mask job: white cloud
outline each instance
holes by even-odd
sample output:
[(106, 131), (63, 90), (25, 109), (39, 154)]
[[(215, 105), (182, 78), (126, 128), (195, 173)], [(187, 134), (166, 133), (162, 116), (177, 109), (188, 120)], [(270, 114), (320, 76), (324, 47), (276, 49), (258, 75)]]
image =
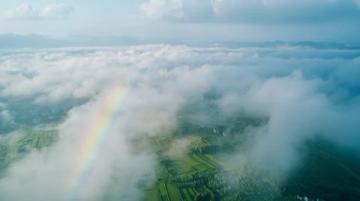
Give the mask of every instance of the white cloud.
[[(46, 59), (42, 55), (30, 53), (35, 63), (31, 64), (26, 70), (20, 67), (12, 69), (13, 63), (6, 61), (2, 73), (14, 74), (3, 84), (8, 85), (1, 95), (8, 98), (15, 97), (31, 97), (40, 104), (46, 105), (54, 100), (54, 91), (58, 91), (59, 95), (55, 95), (56, 99), (61, 98), (71, 99), (78, 98), (76, 91), (82, 87), (81, 91), (86, 91), (85, 95), (90, 101), (69, 111), (67, 118), (59, 127), (60, 139), (54, 146), (39, 152), (35, 151), (22, 160), (15, 162), (4, 178), (0, 179), (0, 200), (20, 201), (25, 199), (31, 201), (46, 199), (50, 199), (55, 201), (69, 199), (92, 201), (100, 200), (110, 193), (111, 199), (120, 200), (141, 200), (142, 192), (138, 186), (143, 182), (151, 182), (155, 173), (155, 161), (153, 154), (148, 150), (144, 153), (134, 150), (131, 142), (143, 136), (154, 135), (164, 135), (170, 133), (177, 126), (177, 113), (185, 102), (185, 97), (190, 97), (207, 90), (210, 73), (206, 67), (191, 69), (187, 68), (170, 70), (169, 66), (162, 67), (156, 65), (158, 61), (154, 62), (154, 55), (164, 54), (165, 47), (140, 47), (120, 50), (96, 51), (88, 55), (84, 54), (74, 55), (66, 51), (60, 54), (46, 52)], [(79, 153), (85, 142), (91, 139), (92, 130), (86, 130), (91, 125), (99, 121), (98, 117), (102, 115), (104, 107), (108, 107), (108, 95), (113, 96), (113, 87), (118, 89), (119, 85), (126, 92), (119, 103), (117, 111), (112, 117), (111, 122), (103, 141), (95, 153), (85, 153), (98, 155), (91, 164), (89, 175), (85, 175), (88, 181), (81, 180), (82, 174), (87, 162), (79, 159)], [(190, 79), (193, 76), (207, 76), (202, 79)], [(92, 85), (82, 84), (90, 80), (94, 81)], [(15, 62), (15, 66), (23, 63), (19, 58), (20, 63)], [(159, 57), (166, 60), (167, 55)], [(24, 84), (19, 81), (28, 79)], [(169, 56), (169, 60), (176, 59)], [(114, 190), (109, 192), (115, 186)]]
[[(197, 106), (187, 116), (195, 117), (204, 124), (220, 119), (224, 121), (238, 114), (260, 117), (270, 120), (262, 126), (246, 130), (247, 142), (250, 146), (229, 157), (237, 167), (243, 165), (235, 158), (239, 156), (246, 158), (246, 163), (258, 167), (270, 167), (263, 164), (271, 162), (273, 174), (282, 175), (292, 170), (301, 160), (301, 154), (297, 149), (307, 141), (319, 136), (330, 140), (338, 145), (353, 149), (359, 154), (359, 120), (360, 102), (359, 94), (360, 84), (357, 80), (359, 49), (323, 49), (286, 45), (264, 48), (201, 48), (178, 46), (157, 45), (113, 48), (38, 50), (20, 50), (16, 52), (0, 55), (0, 86), (0, 98), (9, 102), (25, 99), (29, 103), (58, 107), (72, 100), (87, 99), (86, 103), (80, 106), (73, 106), (67, 113), (64, 121), (58, 127), (60, 139), (55, 145), (42, 151), (35, 151), (23, 159), (12, 164), (5, 177), (0, 180), (0, 199), (13, 201), (50, 199), (54, 201), (61, 200), (70, 194), (81, 200), (100, 200), (110, 186), (116, 186), (115, 200), (140, 200), (142, 195), (138, 185), (145, 176), (149, 182), (153, 179), (156, 160), (154, 154), (148, 150), (139, 153), (133, 150), (134, 146), (133, 141), (147, 136), (170, 135), (181, 120), (179, 116), (189, 104)], [(72, 183), (79, 177), (77, 159), (79, 149), (89, 136), (86, 130), (99, 115), (105, 105), (108, 92), (114, 86), (128, 89), (114, 115), (106, 137), (101, 145), (91, 172), (91, 182), (85, 182), (73, 193)], [(186, 153), (187, 141), (175, 143), (177, 149), (168, 150), (170, 154)], [(207, 107), (206, 93), (216, 93), (211, 108)], [(208, 112), (219, 109), (217, 116), (211, 116)], [(31, 113), (33, 118), (38, 114)]]
[(212, 17), (212, 6), (210, 1), (202, 1), (180, 0), (150, 0), (150, 1), (141, 5), (141, 9), (143, 10), (145, 15), (150, 18), (159, 20), (160, 19), (179, 20), (183, 20), (188, 21), (186, 20), (202, 21), (209, 17)]
[(7, 124), (11, 124), (13, 120), (11, 115), (6, 106), (6, 104), (0, 102), (0, 129), (2, 126), (6, 126)]
[(203, 1), (175, 0), (150, 0), (142, 5), (145, 15), (151, 18), (156, 19), (175, 20), (188, 22), (201, 21), (207, 22), (254, 23), (291, 23), (295, 22), (299, 23), (308, 22), (326, 21), (344, 17), (345, 15), (351, 16), (355, 15), (358, 17), (360, 12), (355, 5), (358, 1), (351, 0), (337, 1), (322, 0), (316, 1), (307, 0), (303, 1), (269, 0), (247, 0), (243, 1), (233, 0), (207, 0)]
[(6, 12), (4, 17), (8, 19), (23, 20), (29, 20), (50, 19), (61, 19), (68, 16), (68, 15), (72, 13), (73, 9), (71, 6), (64, 4), (52, 4), (46, 5), (42, 7), (35, 7), (30, 4), (22, 4), (17, 7), (13, 9)]
[[(263, 171), (268, 175), (273, 174), (278, 180), (286, 179), (290, 172), (300, 164), (304, 153), (300, 152), (305, 143), (318, 137), (329, 140), (342, 147), (353, 149), (358, 155), (360, 150), (356, 146), (350, 139), (355, 140), (360, 140), (360, 136), (356, 132), (359, 128), (359, 121), (356, 112), (360, 110), (360, 105), (358, 101), (352, 105), (335, 104), (322, 90), (325, 84), (321, 78), (317, 77), (309, 80), (304, 78), (298, 71), (293, 74), (283, 77), (275, 77), (257, 81), (243, 93), (240, 92), (227, 94), (220, 99), (219, 104), (220, 108), (229, 115), (233, 115), (241, 113), (253, 116), (267, 117), (269, 121), (265, 125), (245, 131), (245, 135), (248, 135), (248, 141), (241, 148), (247, 151), (240, 151), (238, 155), (228, 158), (230, 166), (237, 168), (250, 165), (254, 169)], [(233, 157), (237, 158), (239, 162), (235, 162)]]
[(183, 6), (183, 2), (180, 0), (172, 0), (168, 1), (156, 0), (151, 0), (150, 2), (142, 5), (141, 7), (143, 10), (146, 16), (151, 17), (149, 18), (159, 19), (165, 16), (170, 17), (179, 18), (183, 17), (183, 10), (182, 12)]
[(83, 161), (80, 153), (85, 139), (89, 138), (83, 128), (96, 116), (103, 106), (101, 97), (98, 101), (88, 104), (76, 109), (71, 112), (68, 119), (60, 126), (59, 131), (61, 135), (61, 140), (54, 146), (41, 152), (35, 151), (22, 160), (16, 162), (4, 178), (0, 182), (1, 189), (0, 196), (2, 200), (11, 200), (16, 201), (27, 200), (31, 201), (47, 199), (58, 201), (70, 199), (96, 201), (101, 199), (104, 195), (109, 186), (114, 185), (118, 187), (119, 198), (127, 198), (127, 200), (139, 200), (142, 195), (137, 186), (140, 181), (146, 181), (146, 177), (151, 180), (153, 173), (153, 160), (151, 154), (132, 154), (129, 146), (124, 138), (123, 130), (120, 125), (121, 119), (114, 119), (115, 123), (109, 129), (105, 141), (106, 146), (102, 147), (95, 153), (84, 153), (87, 154), (97, 154), (96, 163), (88, 163), (91, 161)]

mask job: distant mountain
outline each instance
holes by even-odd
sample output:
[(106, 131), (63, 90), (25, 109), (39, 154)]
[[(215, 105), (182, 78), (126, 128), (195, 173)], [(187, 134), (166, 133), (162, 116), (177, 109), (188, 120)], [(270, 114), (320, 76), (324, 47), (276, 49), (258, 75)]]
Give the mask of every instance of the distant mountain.
[(360, 44), (358, 43), (344, 43), (328, 42), (306, 41), (295, 41), (291, 42), (285, 41), (276, 41), (254, 42), (233, 42), (229, 41), (231, 42), (220, 42), (215, 44), (219, 46), (234, 47), (232, 48), (239, 47), (255, 47), (270, 48), (282, 46), (304, 47), (319, 49), (360, 49)]
[(60, 46), (61, 42), (60, 40), (48, 37), (37, 35), (27, 35), (7, 34), (3, 34), (1, 35), (0, 36), (0, 48), (17, 48), (32, 47), (36, 48), (41, 47), (53, 47)]
[(59, 38), (40, 35), (29, 35), (7, 34), (0, 34), (0, 48), (49, 48), (66, 47), (99, 46), (112, 46), (125, 45), (138, 44), (146, 41), (129, 37), (111, 36), (102, 37), (86, 36), (80, 36), (58, 37)]
[[(97, 36), (79, 35), (64, 37), (53, 37), (41, 35), (31, 35), (9, 34), (0, 34), (0, 48), (49, 48), (72, 47), (108, 46), (136, 45), (145, 44), (158, 44), (162, 43), (171, 44), (185, 44), (182, 40), (171, 38), (159, 38), (145, 39), (136, 37), (120, 36)], [(217, 42), (184, 42), (188, 45), (199, 46), (215, 46), (235, 48), (242, 47), (253, 47), (270, 48), (282, 46), (307, 47), (318, 49), (360, 49), (360, 44), (354, 43), (349, 44), (343, 43), (322, 42), (308, 41), (298, 41), (294, 42), (280, 41), (250, 42), (222, 41)]]

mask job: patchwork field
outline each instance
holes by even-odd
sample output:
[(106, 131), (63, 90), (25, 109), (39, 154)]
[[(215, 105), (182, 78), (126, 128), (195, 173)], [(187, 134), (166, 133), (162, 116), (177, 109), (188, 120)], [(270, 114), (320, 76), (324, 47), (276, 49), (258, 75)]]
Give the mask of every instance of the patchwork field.
[(287, 180), (281, 183), (274, 180), (270, 177), (255, 174), (251, 169), (228, 169), (222, 160), (226, 155), (227, 149), (216, 149), (223, 136), (209, 137), (188, 136), (180, 138), (183, 140), (188, 138), (193, 139), (188, 145), (190, 151), (186, 153), (178, 153), (181, 155), (175, 155), (169, 156), (166, 151), (173, 140), (180, 140), (175, 137), (171, 139), (153, 140), (154, 146), (158, 148), (159, 161), (158, 165), (157, 180), (150, 188), (146, 189), (146, 193), (145, 200), (150, 201), (201, 201), (222, 200), (226, 201), (235, 200), (242, 200), (246, 201), (259, 200), (282, 200), (286, 201), (305, 200), (325, 200), (330, 201), (347, 200), (355, 201), (360, 199), (360, 159), (350, 158), (330, 144), (321, 140), (317, 140), (310, 143), (304, 148), (307, 152), (304, 165), (295, 170)]
[[(242, 141), (228, 140), (232, 137), (219, 134), (216, 130), (217, 129), (205, 129), (196, 134), (181, 134), (177, 132), (171, 137), (154, 137), (147, 139), (151, 148), (156, 154), (158, 160), (157, 164), (156, 179), (150, 186), (143, 187), (145, 201), (247, 201), (278, 200), (283, 201), (312, 200), (337, 201), (341, 200), (356, 201), (360, 200), (360, 160), (343, 151), (323, 140), (317, 140), (307, 143), (303, 150), (306, 154), (303, 165), (297, 168), (286, 181), (279, 182), (265, 175), (260, 175), (246, 167), (239, 169), (227, 167), (226, 156), (234, 150)], [(34, 130), (26, 129), (22, 132), (17, 134), (16, 138), (3, 136), (0, 142), (0, 171), (4, 173), (12, 162), (20, 159), (28, 153), (41, 150), (56, 142), (57, 135), (55, 131), (47, 129), (38, 129)]]

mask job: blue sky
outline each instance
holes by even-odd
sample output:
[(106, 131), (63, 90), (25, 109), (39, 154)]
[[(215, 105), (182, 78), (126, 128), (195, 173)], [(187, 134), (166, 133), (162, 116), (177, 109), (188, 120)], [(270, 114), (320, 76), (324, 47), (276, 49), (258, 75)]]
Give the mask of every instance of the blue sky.
[(129, 36), (148, 39), (159, 38), (174, 39), (180, 41), (237, 41), (304, 40), (347, 42), (359, 42), (360, 24), (360, 0), (305, 0), (301, 1), (293, 0), (130, 0), (119, 1), (113, 0), (30, 0), (26, 1), (20, 0), (7, 1), (0, 0), (0, 33), (35, 34), (57, 36), (80, 35), (105, 36)]

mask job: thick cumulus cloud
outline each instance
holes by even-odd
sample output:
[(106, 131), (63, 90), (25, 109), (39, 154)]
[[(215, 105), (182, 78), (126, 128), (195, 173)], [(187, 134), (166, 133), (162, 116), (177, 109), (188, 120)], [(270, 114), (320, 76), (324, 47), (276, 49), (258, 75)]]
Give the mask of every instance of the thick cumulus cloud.
[[(360, 84), (357, 78), (360, 61), (360, 53), (359, 49), (315, 48), (286, 45), (263, 48), (228, 48), (222, 47), (202, 48), (158, 45), (117, 48), (85, 49), (33, 50), (3, 51), (0, 57), (0, 84), (1, 118), (7, 118), (17, 123), (13, 102), (24, 104), (45, 106), (50, 105), (54, 108), (73, 102), (70, 106), (65, 108), (61, 123), (56, 125), (59, 135), (59, 141), (51, 147), (30, 153), (24, 158), (13, 163), (0, 180), (0, 199), (5, 201), (36, 200), (142, 200), (142, 186), (153, 181), (155, 172), (156, 154), (149, 149), (138, 149), (136, 142), (148, 136), (171, 135), (183, 118), (192, 117), (202, 123), (211, 125), (218, 118), (225, 120), (241, 115), (266, 119), (265, 123), (257, 127), (251, 127), (235, 135), (246, 136), (246, 144), (234, 154), (229, 156), (235, 169), (249, 164), (259, 171), (269, 171), (282, 178), (301, 162), (300, 148), (308, 141), (318, 137), (324, 138), (359, 153), (359, 141)], [(81, 151), (92, 133), (91, 129), (106, 108), (109, 94), (111, 100), (113, 89), (121, 91), (124, 95), (115, 110), (104, 138), (98, 146), (93, 163), (87, 164), (81, 160)], [(175, 141), (168, 154), (186, 153), (187, 146), (198, 139), (194, 138), (187, 141)], [(209, 106), (206, 94), (217, 94), (210, 100), (214, 103)], [(28, 114), (32, 117), (43, 114), (41, 110)], [(216, 116), (209, 115), (210, 110), (218, 110)], [(200, 107), (187, 110), (189, 105)], [(84, 166), (89, 166), (84, 176)]]
[(252, 23), (256, 22), (261, 23), (291, 23), (295, 22), (300, 23), (325, 21), (352, 16), (359, 16), (358, 1), (350, 0), (339, 1), (335, 0), (333, 1), (325, 0), (315, 1), (307, 0), (303, 1), (273, 0), (246, 0), (242, 1), (234, 0), (211, 0), (201, 1), (179, 0), (152, 0), (143, 4), (142, 8), (146, 16), (155, 19), (162, 19), (193, 22), (199, 22), (203, 21), (208, 22), (224, 22), (237, 23), (239, 22)]
[(289, 76), (263, 80), (249, 88), (245, 94), (231, 94), (226, 96), (220, 101), (220, 105), (227, 113), (238, 112), (239, 110), (245, 114), (265, 116), (269, 118), (267, 124), (251, 131), (249, 135), (252, 135), (253, 139), (248, 142), (250, 147), (248, 151), (240, 154), (238, 160), (243, 161), (242, 165), (250, 165), (255, 168), (276, 175), (279, 179), (283, 179), (284, 175), (288, 175), (290, 171), (300, 163), (303, 156), (299, 152), (307, 141), (320, 137), (330, 140), (343, 147), (347, 147), (358, 153), (357, 143), (351, 143), (352, 140), (358, 141), (360, 137), (358, 133), (359, 127), (358, 112), (360, 108), (359, 102), (355, 100), (350, 105), (346, 104), (334, 104), (331, 99), (321, 89), (324, 84), (322, 80), (314, 79), (306, 80), (301, 73), (297, 72)]

